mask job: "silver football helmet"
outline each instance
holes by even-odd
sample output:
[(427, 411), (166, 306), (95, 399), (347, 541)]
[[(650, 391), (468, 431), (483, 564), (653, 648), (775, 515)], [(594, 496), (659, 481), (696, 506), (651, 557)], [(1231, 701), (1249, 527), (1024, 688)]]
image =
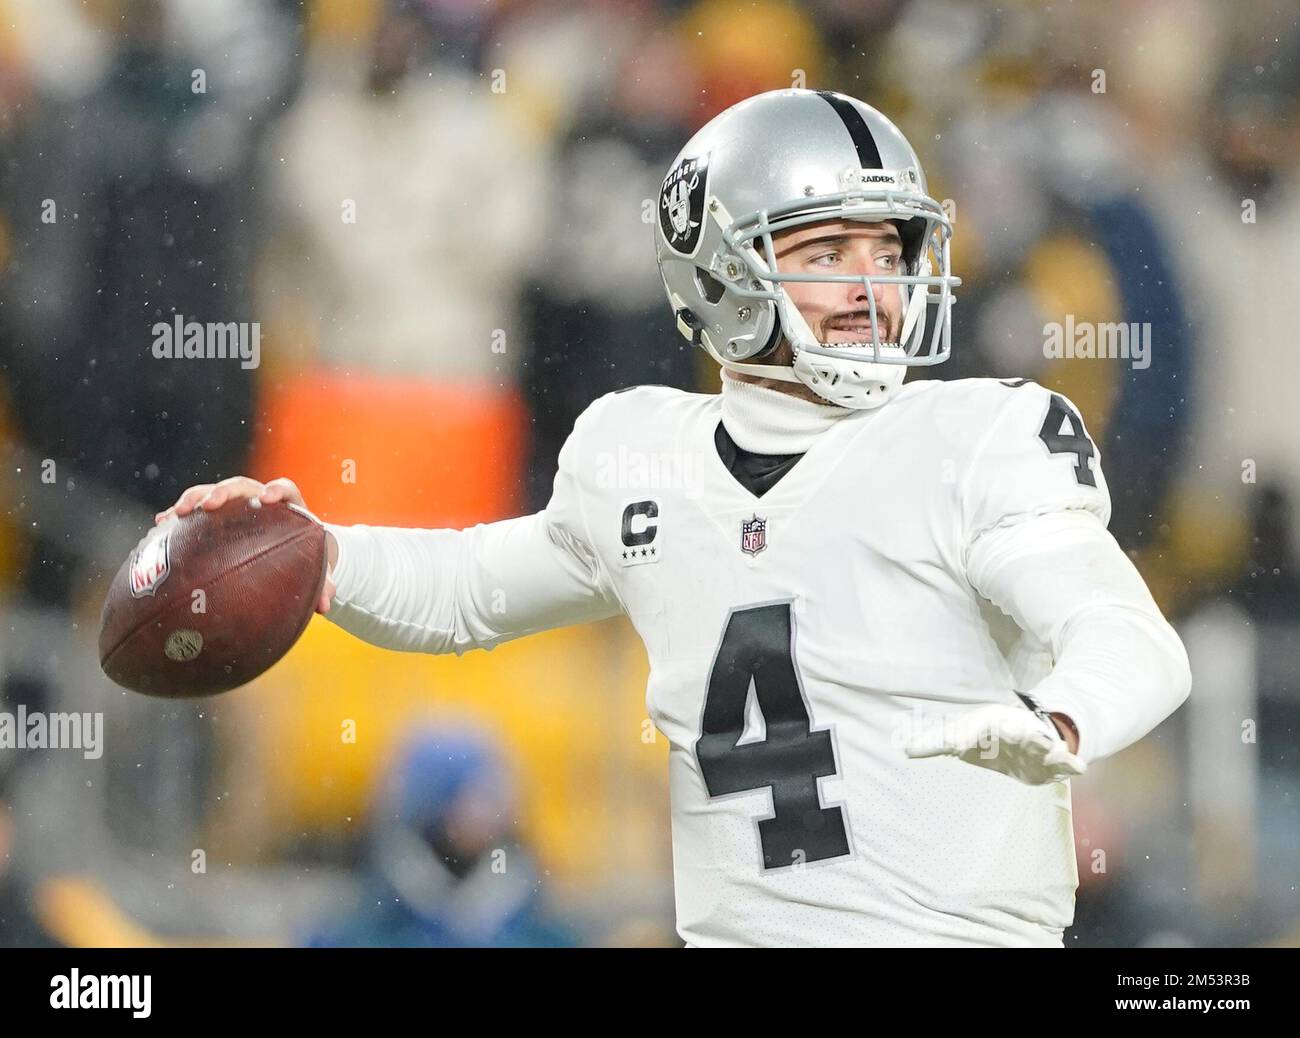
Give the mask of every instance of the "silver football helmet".
[[(759, 94), (725, 110), (696, 133), (679, 154), (660, 189), (654, 230), (660, 272), (681, 333), (727, 369), (805, 384), (826, 400), (848, 408), (872, 408), (886, 402), (902, 382), (906, 367), (939, 364), (949, 356), (952, 291), (961, 281), (950, 272), (951, 224), (942, 206), (927, 194), (926, 181), (915, 152), (894, 124), (878, 111), (853, 98), (833, 92), (792, 89)], [(772, 235), (785, 230), (823, 220), (896, 221), (903, 244), (903, 266), (889, 275), (829, 275), (778, 273)], [(794, 281), (863, 283), (873, 329), (870, 343), (820, 343), (782, 286)], [(898, 342), (881, 341), (872, 284), (899, 284), (904, 317)], [(792, 366), (745, 363), (772, 355), (784, 335), (794, 354)]]

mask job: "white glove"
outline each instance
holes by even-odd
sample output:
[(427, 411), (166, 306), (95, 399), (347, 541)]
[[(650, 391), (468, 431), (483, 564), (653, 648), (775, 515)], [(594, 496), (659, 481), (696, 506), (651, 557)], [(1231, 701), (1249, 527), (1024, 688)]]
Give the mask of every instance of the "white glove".
[(938, 721), (910, 734), (902, 745), (909, 758), (922, 758), (947, 755), (1002, 773), (1029, 785), (1037, 785), (1083, 774), (1087, 766), (1074, 754), (1047, 715), (1024, 707), (994, 704), (974, 708), (968, 712), (946, 714)]

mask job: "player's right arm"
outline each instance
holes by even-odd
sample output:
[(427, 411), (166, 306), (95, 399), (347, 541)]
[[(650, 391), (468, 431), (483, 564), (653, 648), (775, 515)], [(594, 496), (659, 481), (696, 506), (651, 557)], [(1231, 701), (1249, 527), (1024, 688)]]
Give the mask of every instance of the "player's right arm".
[[(445, 653), (484, 648), (537, 631), (607, 618), (622, 610), (587, 539), (573, 462), (572, 436), (561, 455), (553, 496), (546, 509), (535, 514), (459, 530), (435, 530), (326, 524), (330, 575), (317, 608), (333, 622), (370, 643), (397, 650)], [(183, 516), (196, 508), (216, 509), (232, 498), (258, 498), (268, 502), (283, 500), (307, 507), (294, 483), (282, 478), (263, 484), (245, 476), (188, 489), (169, 511)]]

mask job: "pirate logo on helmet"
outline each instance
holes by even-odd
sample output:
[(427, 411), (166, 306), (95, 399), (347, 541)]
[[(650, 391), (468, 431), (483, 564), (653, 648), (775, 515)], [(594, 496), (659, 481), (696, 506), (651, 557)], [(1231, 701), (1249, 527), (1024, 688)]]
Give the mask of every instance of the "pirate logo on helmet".
[(666, 177), (661, 188), (659, 210), (660, 226), (664, 239), (673, 250), (684, 256), (691, 256), (697, 251), (703, 214), (708, 155), (699, 157), (683, 158)]

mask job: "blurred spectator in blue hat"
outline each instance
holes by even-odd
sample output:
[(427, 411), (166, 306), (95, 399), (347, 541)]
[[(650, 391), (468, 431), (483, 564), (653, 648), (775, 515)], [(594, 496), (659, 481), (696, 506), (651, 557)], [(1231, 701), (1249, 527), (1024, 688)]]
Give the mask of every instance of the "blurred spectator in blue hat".
[(321, 927), (307, 942), (316, 946), (462, 947), (552, 947), (576, 944), (575, 937), (547, 914), (536, 867), (514, 835), (517, 801), (499, 754), (486, 737), (471, 731), (429, 730), (414, 738), (400, 755), (388, 779), (375, 820), (361, 897), (355, 909)]

